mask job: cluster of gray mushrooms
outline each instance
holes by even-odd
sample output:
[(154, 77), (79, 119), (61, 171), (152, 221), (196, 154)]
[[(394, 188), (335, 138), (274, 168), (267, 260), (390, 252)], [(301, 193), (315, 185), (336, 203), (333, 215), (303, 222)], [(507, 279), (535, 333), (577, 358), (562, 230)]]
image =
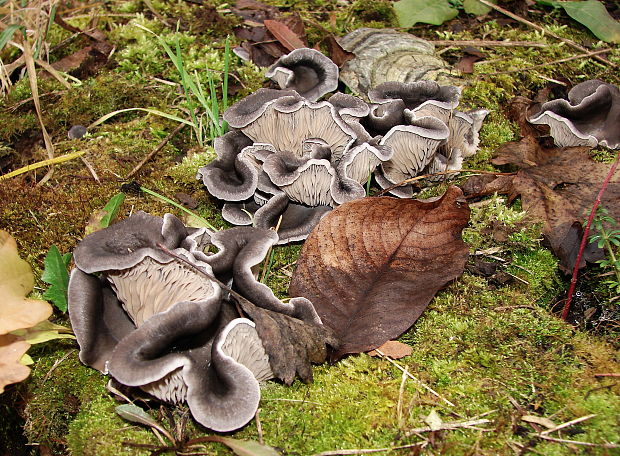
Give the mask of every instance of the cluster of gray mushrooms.
[[(218, 158), (197, 172), (210, 194), (224, 202), (223, 217), (234, 225), (251, 225), (217, 232), (187, 227), (174, 216), (155, 217), (142, 212), (86, 237), (74, 250), (75, 266), (69, 284), (69, 316), (80, 347), (80, 359), (125, 386), (137, 387), (163, 401), (174, 403), (186, 402), (194, 418), (206, 427), (222, 433), (240, 428), (253, 418), (260, 400), (259, 382), (280, 376), (274, 368), (273, 351), (261, 338), (258, 324), (231, 297), (231, 290), (260, 309), (309, 327), (323, 327), (310, 301), (301, 297), (282, 302), (254, 274), (271, 246), (305, 239), (321, 217), (336, 206), (366, 195), (365, 187), (371, 179), (397, 197), (412, 197), (413, 186), (397, 184), (416, 175), (459, 170), (464, 159), (476, 153), (480, 126), (488, 111), (481, 109), (466, 112), (458, 111), (460, 88), (427, 81), (382, 83), (367, 92), (367, 100), (340, 92), (324, 98), (338, 87), (338, 67), (320, 52), (310, 49), (297, 49), (275, 63), (267, 73), (282, 89), (261, 89), (229, 108), (223, 115), (232, 130), (214, 142)], [(599, 81), (588, 81), (573, 87), (568, 99), (544, 103), (531, 117), (531, 122), (548, 124), (558, 146), (601, 144), (612, 149), (620, 146), (620, 94), (616, 87)], [(326, 339), (322, 348), (334, 343)]]

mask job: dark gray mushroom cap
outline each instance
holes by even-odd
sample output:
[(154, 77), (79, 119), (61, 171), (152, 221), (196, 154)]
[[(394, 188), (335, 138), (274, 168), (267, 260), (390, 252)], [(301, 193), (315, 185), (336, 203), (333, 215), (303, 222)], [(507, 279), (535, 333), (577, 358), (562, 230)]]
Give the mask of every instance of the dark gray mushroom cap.
[(223, 136), (215, 139), (214, 147), (218, 158), (207, 165), (199, 169), (197, 177), (202, 179), (210, 194), (225, 201), (241, 201), (250, 197), (256, 189), (258, 181), (258, 170), (251, 160), (241, 153), (244, 148), (251, 145), (252, 141), (240, 131), (231, 131)]
[(312, 323), (322, 323), (311, 302), (304, 298), (295, 298), (286, 303), (280, 301), (266, 285), (256, 281), (252, 269), (264, 260), (267, 252), (278, 240), (278, 235), (273, 230), (245, 227), (237, 227), (211, 234), (211, 243), (220, 250), (209, 258), (209, 263), (216, 274), (220, 271), (232, 271), (233, 285), (240, 294), (260, 307), (288, 315)]
[(291, 97), (289, 104), (302, 101), (303, 99), (298, 93), (292, 90), (279, 90), (262, 88), (229, 107), (223, 114), (223, 118), (232, 128), (240, 128), (244, 127), (255, 120), (262, 115), (269, 105), (272, 102), (283, 97)]
[(322, 206), (310, 207), (291, 202), (287, 195), (283, 193), (273, 197), (264, 205), (257, 210), (255, 214), (255, 226), (259, 228), (273, 228), (278, 227), (278, 235), (279, 239), (277, 244), (285, 244), (306, 239), (312, 230), (320, 220), (324, 216), (333, 209), (329, 206)]
[(335, 107), (338, 114), (345, 122), (349, 122), (361, 119), (369, 114), (370, 109), (367, 103), (357, 97), (351, 95), (338, 92), (330, 97), (327, 101)]
[(568, 92), (568, 100), (559, 99), (547, 102), (542, 104), (539, 111), (529, 118), (530, 123), (549, 125), (551, 135), (554, 139), (556, 145), (563, 147), (572, 146), (587, 146), (594, 147), (599, 144), (610, 149), (620, 148), (620, 92), (617, 86), (598, 80), (589, 80), (576, 85)]
[(365, 121), (371, 131), (383, 135), (392, 128), (398, 125), (405, 123), (404, 113), (405, 107), (405, 101), (397, 99), (371, 105), (369, 115)]
[(163, 219), (149, 215), (144, 212), (140, 211), (130, 217), (103, 230), (97, 231), (85, 237), (78, 245), (74, 251), (74, 260), (77, 267), (85, 273), (92, 273), (109, 270), (118, 270), (127, 269), (136, 265), (148, 256), (160, 262), (165, 263), (171, 261), (169, 256), (157, 247), (158, 243), (171, 250), (180, 247), (182, 243), (189, 234), (188, 230), (179, 219), (170, 214), (166, 214)]
[[(227, 113), (231, 113), (230, 125), (239, 129), (255, 143), (271, 144), (279, 151), (288, 151), (300, 156), (304, 155), (304, 143), (308, 140), (314, 140), (319, 139), (328, 144), (333, 154), (339, 157), (355, 140), (355, 133), (339, 115), (336, 108), (328, 102), (314, 102), (303, 99), (293, 91), (294, 96), (284, 94), (279, 97), (272, 97), (262, 105), (256, 106), (263, 98), (270, 98), (260, 96), (261, 90), (235, 104), (225, 114), (223, 118), (227, 119)], [(232, 123), (236, 117), (243, 117), (243, 122)], [(242, 111), (247, 114), (241, 116), (233, 115), (237, 111)], [(254, 113), (249, 116), (248, 112)]]
[(266, 76), (277, 82), (282, 89), (293, 89), (308, 100), (315, 101), (327, 93), (336, 90), (338, 83), (338, 66), (319, 51), (308, 48), (300, 48), (293, 51), (277, 60), (267, 71)]
[(424, 80), (410, 83), (398, 82), (386, 82), (378, 85), (368, 93), (369, 98), (372, 103), (383, 103), (392, 100), (399, 99), (403, 101), (407, 109), (412, 110), (419, 108), (426, 102), (433, 101), (446, 106), (450, 109), (454, 109), (458, 105), (460, 96), (460, 88), (453, 86), (441, 86), (433, 81)]

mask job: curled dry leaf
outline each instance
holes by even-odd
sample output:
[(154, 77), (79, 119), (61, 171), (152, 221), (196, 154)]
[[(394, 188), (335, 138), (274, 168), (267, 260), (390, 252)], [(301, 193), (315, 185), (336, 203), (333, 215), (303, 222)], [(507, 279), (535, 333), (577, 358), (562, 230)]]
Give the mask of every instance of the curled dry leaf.
[(274, 376), (280, 379), (286, 384), (291, 385), (297, 374), (306, 383), (312, 381), (312, 363), (322, 363), (326, 361), (328, 353), (327, 344), (334, 349), (338, 347), (338, 342), (331, 328), (321, 325), (316, 325), (282, 314), (261, 308), (246, 300), (236, 299), (242, 309), (254, 322), (266, 352), (269, 356), (269, 363)]
[(312, 301), (324, 325), (331, 327), (340, 341), (340, 347), (331, 354), (332, 359), (338, 359), (348, 353), (357, 353), (373, 349), (405, 332), (419, 317), (437, 291), (462, 273), (468, 254), (468, 248), (461, 238), (461, 232), (469, 220), (469, 209), (457, 187), (450, 187), (441, 198), (426, 201), (394, 199), (389, 197), (360, 199), (342, 205), (323, 218), (304, 244), (289, 291), (290, 296), (304, 296)]
[(32, 291), (34, 284), (34, 276), (28, 263), (19, 257), (15, 240), (6, 231), (0, 230), (0, 334), (5, 334), (18, 329), (29, 328), (46, 319), (52, 314), (52, 308), (47, 302), (24, 298)]
[(20, 363), (20, 360), (29, 348), (30, 344), (13, 335), (8, 334), (0, 335), (0, 393), (4, 392), (4, 387), (9, 384), (20, 382), (26, 379), (30, 373), (30, 369), (26, 366)]
[[(520, 168), (507, 191), (511, 199), (521, 195), (522, 206), (532, 220), (543, 222), (543, 233), (548, 239), (551, 249), (560, 260), (560, 267), (567, 273), (572, 271), (581, 239), (580, 224), (588, 215), (611, 165), (593, 161), (590, 157), (588, 147), (555, 148), (548, 149), (543, 147), (532, 136), (527, 136), (519, 141), (504, 144), (493, 163), (497, 165), (511, 164)], [(602, 199), (602, 204), (616, 220), (620, 219), (620, 177), (617, 173), (611, 180)], [(587, 261), (599, 259), (596, 249), (592, 248)], [(580, 267), (586, 266), (584, 260)]]

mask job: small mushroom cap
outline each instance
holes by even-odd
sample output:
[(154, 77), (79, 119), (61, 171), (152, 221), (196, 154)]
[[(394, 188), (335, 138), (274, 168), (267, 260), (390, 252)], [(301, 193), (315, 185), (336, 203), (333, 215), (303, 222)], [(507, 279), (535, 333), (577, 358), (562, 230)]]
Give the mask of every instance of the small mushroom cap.
[(291, 301), (287, 303), (280, 301), (266, 285), (259, 282), (254, 277), (253, 268), (262, 262), (268, 251), (278, 241), (278, 235), (273, 230), (247, 227), (239, 227), (217, 232), (211, 236), (213, 245), (220, 250), (208, 258), (215, 274), (225, 271), (232, 271), (233, 287), (244, 297), (260, 307), (314, 323), (320, 323), (320, 320), (310, 301)]
[(350, 149), (340, 161), (337, 169), (339, 173), (361, 184), (367, 182), (369, 178), (379, 164), (392, 158), (393, 152), (392, 147), (378, 145), (373, 141), (364, 143)]
[[(339, 157), (355, 140), (355, 132), (340, 117), (335, 107), (327, 102), (314, 102), (303, 99), (293, 91), (293, 96), (284, 94), (279, 97), (272, 97), (262, 105), (256, 107), (256, 101), (267, 97), (260, 97), (261, 90), (237, 103), (226, 112), (231, 114), (231, 126), (238, 128), (255, 143), (265, 143), (273, 145), (277, 151), (287, 151), (302, 156), (304, 152), (304, 143), (309, 140), (321, 139), (329, 146), (334, 156)], [(252, 115), (244, 115), (244, 122), (233, 123), (235, 111), (252, 111)], [(225, 112), (224, 118), (228, 119)]]
[(383, 134), (387, 133), (390, 129), (398, 125), (406, 123), (404, 115), (405, 105), (404, 101), (399, 99), (388, 101), (371, 105), (369, 114), (365, 122), (369, 129), (372, 133)]
[(318, 223), (323, 216), (324, 216), (333, 209), (329, 206), (323, 206), (309, 207), (291, 202), (286, 194), (282, 193), (271, 198), (266, 204), (256, 211), (255, 218), (255, 226), (259, 228), (278, 228), (278, 245), (304, 240)]
[(240, 201), (250, 198), (256, 189), (258, 181), (258, 170), (256, 164), (246, 155), (241, 152), (253, 142), (240, 131), (230, 131), (223, 136), (215, 139), (214, 148), (219, 158), (198, 170), (198, 177), (202, 179), (209, 192), (217, 198), (227, 201)]
[(222, 118), (233, 128), (241, 128), (246, 126), (262, 115), (269, 105), (273, 101), (283, 97), (291, 97), (298, 102), (304, 100), (298, 93), (292, 90), (279, 90), (262, 88), (234, 104), (225, 111)]
[(455, 86), (441, 86), (433, 81), (419, 81), (411, 83), (395, 82), (388, 82), (380, 84), (368, 93), (369, 99), (374, 103), (381, 103), (396, 99), (402, 100), (407, 110), (419, 110), (427, 108), (429, 104), (435, 108), (443, 111), (450, 112), (458, 106), (461, 90)]
[(292, 89), (308, 100), (315, 101), (327, 93), (336, 90), (338, 83), (338, 66), (319, 51), (307, 48), (294, 49), (287, 55), (283, 56), (268, 69), (266, 76), (276, 81), (282, 89)]
[(402, 125), (394, 127), (380, 141), (380, 146), (389, 146), (393, 151), (393, 157), (389, 160), (382, 163), (380, 167), (383, 175), (391, 184), (396, 184), (416, 175), (426, 167), (432, 160), (440, 144), (449, 137), (449, 129), (443, 122), (434, 117), (422, 117), (415, 120), (415, 125)]
[(551, 135), (554, 139), (556, 145), (563, 147), (584, 145), (594, 147), (598, 144), (613, 149), (620, 147), (620, 90), (615, 86), (599, 80), (589, 80), (576, 85), (568, 92), (568, 100), (558, 99), (541, 104), (540, 111), (529, 118), (530, 123), (549, 125)]
[(173, 250), (178, 247), (189, 234), (188, 230), (179, 219), (170, 214), (166, 214), (163, 219), (149, 215), (144, 212), (140, 211), (125, 219), (103, 230), (97, 231), (85, 237), (78, 245), (74, 251), (74, 260), (77, 267), (85, 273), (92, 273), (110, 270), (119, 270), (131, 268), (148, 256), (162, 263), (171, 261), (170, 257), (156, 245), (161, 244), (167, 248)]
[(329, 205), (333, 204), (330, 188), (335, 177), (335, 171), (328, 160), (307, 157), (299, 158), (290, 153), (284, 152), (270, 156), (265, 162), (263, 169), (273, 183), (279, 187), (291, 200), (310, 206)]
[(256, 379), (260, 382), (268, 380), (274, 377), (269, 362), (269, 357), (255, 328), (255, 324), (250, 320), (243, 318), (239, 318), (230, 322), (222, 331), (223, 335), (220, 338), (221, 342), (219, 348), (227, 355), (250, 370)]
[(368, 115), (370, 110), (369, 105), (359, 98), (351, 95), (338, 92), (330, 97), (327, 101), (336, 108), (339, 116), (347, 123), (358, 120)]
[[(445, 156), (449, 156), (459, 154), (463, 159), (475, 155), (480, 141), (479, 136), (479, 131), (483, 121), (489, 111), (483, 109), (467, 112), (454, 112), (448, 122), (448, 126), (450, 133), (446, 142), (440, 146), (439, 152)], [(453, 150), (459, 151), (453, 153)]]

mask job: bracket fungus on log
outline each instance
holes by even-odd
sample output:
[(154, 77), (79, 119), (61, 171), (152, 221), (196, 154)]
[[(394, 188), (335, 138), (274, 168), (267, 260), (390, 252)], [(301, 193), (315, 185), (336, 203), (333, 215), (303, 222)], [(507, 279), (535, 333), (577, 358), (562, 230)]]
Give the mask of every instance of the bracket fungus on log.
[(588, 80), (574, 86), (568, 93), (568, 100), (558, 99), (543, 103), (535, 113), (529, 116), (529, 122), (536, 124), (544, 124), (549, 126), (551, 135), (554, 139), (555, 144), (560, 147), (584, 146), (595, 147), (599, 145), (612, 149), (620, 149), (620, 90), (614, 85), (598, 80)]
[[(263, 259), (267, 251), (278, 239), (272, 230), (244, 227), (213, 233), (205, 229), (188, 229), (170, 213), (161, 218), (139, 212), (122, 221), (86, 237), (74, 250), (75, 268), (71, 274), (69, 285), (69, 315), (80, 349), (80, 361), (109, 375), (124, 385), (139, 388), (164, 401), (175, 403), (186, 401), (193, 416), (203, 425), (217, 431), (226, 432), (240, 428), (254, 416), (260, 399), (259, 382), (282, 374), (280, 355), (258, 334), (277, 335), (278, 328), (267, 333), (263, 322), (255, 318), (263, 312), (270, 312), (283, 322), (280, 329), (286, 332), (291, 320), (315, 336), (314, 345), (319, 347), (330, 342), (329, 334), (322, 330), (322, 324), (311, 303), (306, 298), (296, 298), (286, 303), (279, 300), (268, 287), (256, 281), (252, 271)], [(292, 372), (304, 372), (308, 381), (309, 360), (289, 361), (296, 366)], [(234, 292), (243, 302), (244, 314), (231, 300)], [(217, 253), (206, 254), (205, 247), (217, 247)], [(299, 341), (302, 347), (310, 346), (306, 341)], [(289, 337), (288, 344), (296, 345), (295, 340)], [(232, 291), (225, 283), (232, 283)]]

